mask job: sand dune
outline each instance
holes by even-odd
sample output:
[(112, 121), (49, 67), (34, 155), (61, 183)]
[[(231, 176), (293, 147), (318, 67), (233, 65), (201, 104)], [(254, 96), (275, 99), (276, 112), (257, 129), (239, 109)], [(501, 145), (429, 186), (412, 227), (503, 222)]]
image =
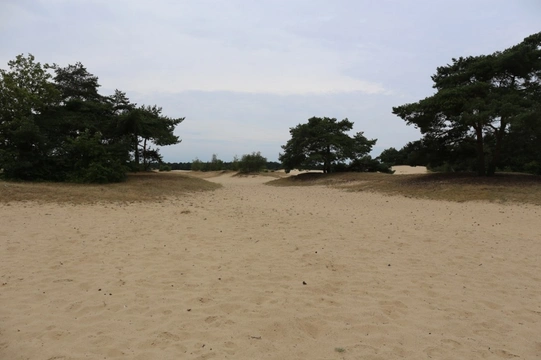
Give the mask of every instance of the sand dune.
[(180, 201), (123, 205), (114, 204), (77, 206), (48, 204), (14, 203), (0, 207), (0, 359), (452, 359), (541, 359), (541, 228), (538, 207), (476, 203), (453, 203), (417, 200), (366, 193), (349, 193), (323, 187), (288, 188), (265, 186), (266, 177), (236, 177), (226, 174), (209, 180), (222, 183), (224, 187), (213, 192), (190, 195)]
[(428, 172), (426, 167), (424, 166), (413, 166), (401, 165), (397, 165), (392, 167), (392, 170), (395, 170), (394, 174), (397, 175), (422, 174), (423, 174)]

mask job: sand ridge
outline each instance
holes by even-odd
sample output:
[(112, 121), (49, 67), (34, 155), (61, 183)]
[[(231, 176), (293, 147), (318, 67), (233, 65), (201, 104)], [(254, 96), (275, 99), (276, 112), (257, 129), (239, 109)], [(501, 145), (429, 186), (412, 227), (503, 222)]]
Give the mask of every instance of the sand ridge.
[(263, 184), (270, 179), (259, 176), (237, 177), (227, 174), (208, 179), (224, 185), (219, 190), (161, 202), (125, 205), (109, 204), (80, 206), (24, 203), (0, 204), (0, 359), (288, 359), (377, 359), (418, 358), (457, 359), (514, 358), (533, 359), (541, 357), (541, 270), (541, 230), (538, 207), (481, 203), (448, 203), (366, 193), (351, 193), (323, 187), (273, 187)]
[(424, 174), (428, 172), (427, 168), (424, 166), (414, 166), (400, 165), (396, 165), (390, 168), (394, 171), (394, 175), (401, 175), (420, 174)]

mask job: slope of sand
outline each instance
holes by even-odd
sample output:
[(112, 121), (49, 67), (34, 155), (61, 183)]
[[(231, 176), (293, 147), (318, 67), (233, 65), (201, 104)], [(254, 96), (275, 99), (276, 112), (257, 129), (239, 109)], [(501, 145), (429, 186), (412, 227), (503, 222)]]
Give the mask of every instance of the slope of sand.
[(394, 174), (397, 175), (401, 175), (420, 174), (424, 174), (428, 172), (426, 167), (424, 166), (413, 166), (401, 165), (397, 165), (390, 168), (395, 171)]
[(23, 203), (0, 205), (0, 359), (401, 359), (541, 359), (541, 209), (533, 206), (435, 202), (365, 193), (349, 193), (322, 187), (284, 188), (263, 185), (269, 178), (221, 176), (213, 179), (225, 187), (210, 193), (189, 195), (183, 200), (148, 204), (79, 206)]

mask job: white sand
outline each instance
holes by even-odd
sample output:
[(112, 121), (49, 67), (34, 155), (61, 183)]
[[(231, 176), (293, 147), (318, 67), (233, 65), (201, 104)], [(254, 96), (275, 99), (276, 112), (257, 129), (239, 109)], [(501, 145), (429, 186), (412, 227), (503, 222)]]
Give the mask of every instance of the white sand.
[(428, 172), (426, 167), (424, 166), (418, 166), (412, 167), (414, 166), (400, 165), (396, 165), (398, 166), (393, 166), (391, 169), (395, 171), (394, 175), (398, 175), (419, 174), (423, 174)]
[(148, 204), (79, 206), (18, 203), (0, 206), (0, 359), (395, 359), (541, 359), (541, 227), (539, 220), (540, 207), (473, 203), (452, 203), (389, 197), (376, 194), (343, 192), (323, 187), (272, 187), (262, 184), (270, 178), (221, 176), (211, 180), (225, 184), (221, 190), (188, 196), (183, 200)]

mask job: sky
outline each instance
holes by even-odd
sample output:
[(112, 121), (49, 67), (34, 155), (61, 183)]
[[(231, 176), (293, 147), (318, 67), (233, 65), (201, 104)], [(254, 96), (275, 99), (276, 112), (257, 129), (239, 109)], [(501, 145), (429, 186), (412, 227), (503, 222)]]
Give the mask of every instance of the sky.
[(392, 114), (392, 107), (418, 101), (434, 93), (431, 78), (437, 67), (449, 64), (453, 58), (493, 53), (515, 45), (531, 34), (541, 31), (541, 0), (183, 0), (0, 0), (0, 68), (7, 69), (7, 62), (20, 54), (33, 54), (40, 63), (54, 63), (64, 66), (80, 62), (99, 79), (101, 95), (112, 95), (115, 89), (125, 92), (133, 103), (160, 106), (166, 116), (185, 119), (174, 131), (183, 140), (180, 144), (160, 148), (166, 162), (189, 162), (196, 158), (207, 162), (215, 154), (224, 161), (231, 161), (234, 156), (260, 151), (269, 161), (276, 161), (283, 145), (290, 139), (289, 129), (314, 117), (347, 118), (354, 123), (353, 133), (363, 131), (366, 138), (378, 140), (372, 152), (373, 157), (388, 147), (402, 148), (407, 142), (421, 139), (420, 132)]

